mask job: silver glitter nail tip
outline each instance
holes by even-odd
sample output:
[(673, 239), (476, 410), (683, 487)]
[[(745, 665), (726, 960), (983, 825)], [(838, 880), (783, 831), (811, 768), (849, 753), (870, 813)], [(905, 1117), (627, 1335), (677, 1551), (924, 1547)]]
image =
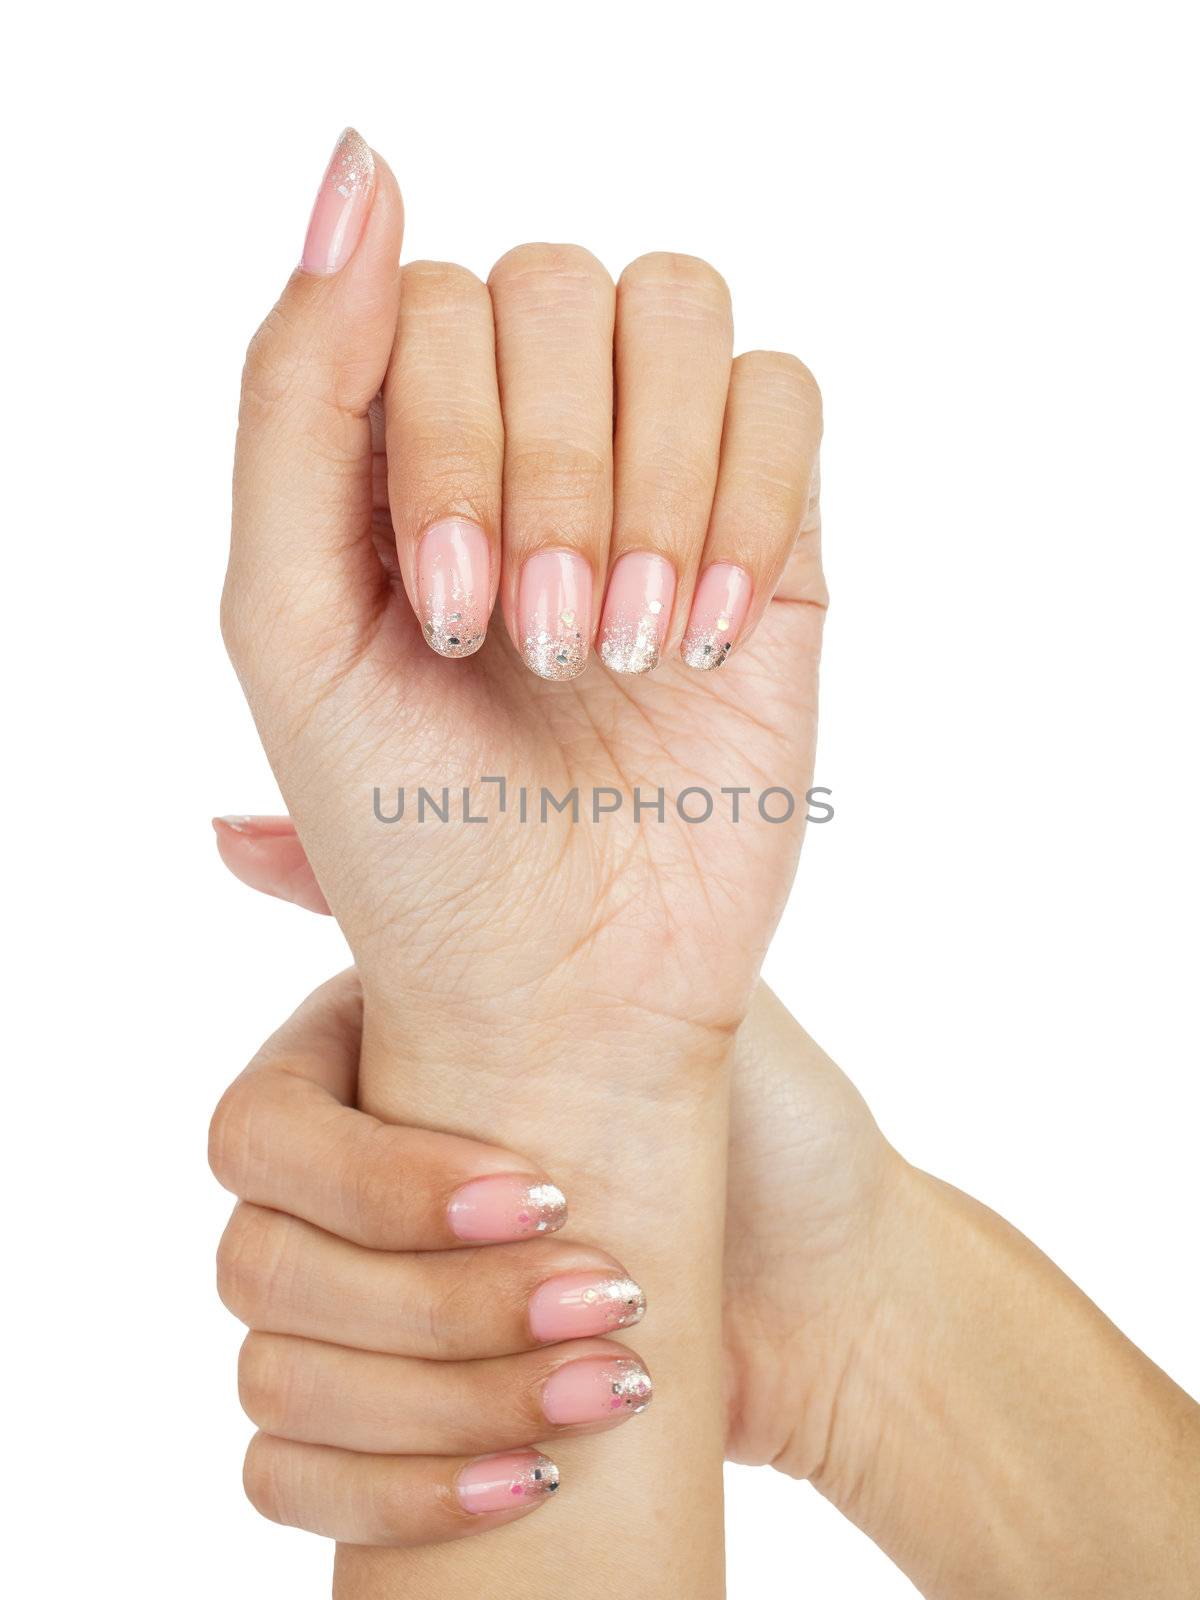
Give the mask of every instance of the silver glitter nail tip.
[(605, 1280), (585, 1289), (582, 1295), (583, 1303), (600, 1307), (607, 1327), (615, 1329), (629, 1327), (641, 1321), (646, 1311), (646, 1297), (638, 1284), (626, 1277)]
[(340, 138), (332, 159), (328, 180), (339, 195), (346, 199), (356, 195), (370, 185), (374, 176), (374, 156), (369, 146), (354, 128), (346, 128)]
[(601, 660), (614, 672), (629, 674), (643, 674), (654, 670), (660, 663), (660, 650), (658, 629), (652, 616), (643, 616), (634, 624), (626, 622), (607, 624), (604, 629), (600, 647)]
[(529, 1465), (513, 1480), (510, 1492), (514, 1500), (540, 1498), (554, 1493), (559, 1489), (560, 1478), (558, 1466), (541, 1454), (531, 1457)]
[(518, 1215), (518, 1224), (523, 1232), (531, 1235), (559, 1231), (567, 1222), (567, 1205), (565, 1195), (554, 1185), (550, 1184), (530, 1185), (525, 1204)]
[[(543, 630), (525, 637), (522, 652), (527, 665), (542, 678), (554, 681), (565, 681), (578, 677), (587, 664), (588, 646), (581, 630), (564, 622), (560, 630), (553, 634)], [(574, 621), (574, 612), (563, 614), (564, 618), (569, 614)]]
[(611, 1412), (629, 1411), (636, 1415), (644, 1411), (652, 1399), (653, 1385), (649, 1373), (637, 1360), (624, 1359), (614, 1362), (610, 1372), (605, 1375), (609, 1378), (612, 1398), (608, 1404)]
[(441, 656), (453, 659), (470, 656), (482, 646), (486, 635), (486, 622), (480, 618), (476, 608), (464, 602), (459, 610), (451, 611), (429, 609), (424, 626), (424, 634), (431, 648)]
[(732, 649), (732, 642), (728, 638), (725, 631), (714, 628), (692, 633), (685, 637), (682, 647), (682, 656), (687, 665), (698, 670), (712, 670), (724, 664)]

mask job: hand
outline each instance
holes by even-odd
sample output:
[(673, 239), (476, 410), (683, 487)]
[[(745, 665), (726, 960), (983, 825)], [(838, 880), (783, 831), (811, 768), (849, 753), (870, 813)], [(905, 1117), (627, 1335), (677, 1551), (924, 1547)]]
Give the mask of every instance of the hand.
[[(738, 1039), (730, 1159), (724, 1336), (728, 1385), (728, 1454), (810, 1478), (895, 1558), (923, 1593), (940, 1600), (1035, 1593), (1190, 1596), (1200, 1573), (1200, 1409), (1147, 1360), (1027, 1241), (977, 1203), (905, 1165), (885, 1143), (852, 1087), (761, 987)], [(226, 864), (251, 885), (319, 909), (317, 890), (287, 819), (244, 819), (217, 828)], [(335, 1051), (353, 1071), (356, 1019), (347, 1013)], [(261, 1089), (244, 1077), (241, 1114), (257, 1123)], [(284, 1161), (308, 1142), (297, 1127), (270, 1147)]]
[[(812, 761), (823, 603), (816, 501), (820, 403), (812, 378), (793, 356), (756, 352), (733, 360), (729, 292), (710, 266), (687, 257), (651, 254), (628, 267), (616, 288), (595, 258), (575, 247), (523, 245), (496, 264), (486, 288), (462, 268), (421, 262), (398, 271), (402, 206), (391, 171), (352, 133), (338, 147), (303, 261), (247, 356), (235, 479), (233, 544), (223, 608), (225, 634), (271, 760), (323, 888), (349, 939), (373, 1016), (442, 1042), (543, 1041), (545, 1026), (603, 999), (610, 1019), (629, 1017), (642, 1035), (686, 1037), (693, 1059), (739, 1024), (796, 863)], [(489, 826), (418, 824), (413, 816), (419, 786), (437, 796), (469, 787)], [(581, 825), (556, 812), (523, 827), (513, 815), (519, 791), (583, 794)], [(693, 826), (676, 814), (675, 797), (696, 784), (713, 795), (715, 820)], [(404, 820), (390, 827), (373, 816), (372, 791), (406, 788)], [(787, 822), (765, 821), (757, 802), (768, 788), (785, 788), (797, 801)], [(587, 821), (592, 790), (624, 794), (621, 814)], [(632, 816), (633, 790), (665, 795), (663, 821)], [(478, 781), (485, 773), (507, 777), (508, 814)], [(744, 788), (737, 825), (721, 788)], [(596, 634), (608, 669), (584, 668)], [(762, 803), (777, 818), (789, 803), (778, 793)], [(487, 629), (497, 595), (504, 626)]]
[(244, 1478), (249, 1499), (267, 1517), (359, 1545), (411, 1545), (459, 1538), (525, 1515), (558, 1489), (558, 1468), (530, 1442), (609, 1430), (647, 1407), (652, 1379), (634, 1352), (606, 1337), (641, 1320), (646, 1300), (620, 1264), (597, 1250), (549, 1237), (567, 1220), (563, 1196), (536, 1167), (505, 1151), (449, 1135), (391, 1127), (354, 1109), (362, 1007), (354, 974), (345, 974), (315, 993), (267, 1044), (222, 1099), (210, 1131), (210, 1164), (222, 1184), (240, 1197), (218, 1251), (218, 1281), (223, 1302), (250, 1328), (239, 1362), (239, 1395), (258, 1432), (248, 1449)]
[[(761, 983), (736, 1041), (727, 1193), (723, 1340), (727, 1381), (727, 1457), (740, 1462), (772, 1465), (798, 1478), (808, 1478), (830, 1459), (830, 1425), (840, 1377), (853, 1354), (866, 1315), (872, 1274), (868, 1248), (903, 1163), (882, 1135), (855, 1088)], [(289, 817), (239, 817), (214, 819), (218, 848), (225, 865), (243, 884), (319, 913), (328, 909)], [(340, 1065), (337, 1094), (353, 1105), (360, 1020), (348, 1001), (354, 978), (346, 974), (347, 999), (330, 1018), (338, 1026), (311, 1038), (306, 1007), (266, 1049), (280, 1054), (286, 1045), (313, 1069), (325, 1049)], [(307, 1173), (312, 1140), (298, 1124), (269, 1142), (274, 1156)], [(248, 1074), (238, 1081), (235, 1104), (247, 1125), (261, 1120), (254, 1106), (269, 1093), (270, 1078)], [(270, 1187), (249, 1196), (283, 1211), (296, 1209)], [(226, 1170), (225, 1186), (246, 1197), (245, 1179)], [(341, 1169), (351, 1196), (359, 1183), (353, 1169)], [(857, 1448), (857, 1442), (842, 1436), (840, 1448)], [(334, 1232), (345, 1232), (335, 1221), (323, 1223)]]

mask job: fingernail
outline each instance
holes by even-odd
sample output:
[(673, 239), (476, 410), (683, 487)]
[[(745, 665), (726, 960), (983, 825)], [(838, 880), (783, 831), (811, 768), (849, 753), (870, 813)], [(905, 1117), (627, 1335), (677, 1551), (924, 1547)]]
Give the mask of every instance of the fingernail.
[(211, 819), (215, 828), (225, 827), (240, 834), (250, 835), (258, 838), (295, 837), (295, 828), (289, 816), (280, 817), (263, 815), (230, 815)]
[(682, 647), (683, 658), (689, 666), (702, 670), (708, 670), (721, 666), (729, 656), (748, 611), (752, 593), (752, 580), (743, 569), (728, 563), (716, 563), (708, 567), (698, 583)]
[(421, 538), (417, 552), (417, 585), (424, 632), (429, 645), (440, 655), (454, 659), (471, 655), (482, 645), (486, 633), (490, 594), (490, 551), (487, 536), (475, 522), (452, 517), (432, 525)]
[(458, 1189), (449, 1202), (450, 1228), (458, 1239), (474, 1242), (512, 1242), (532, 1235), (557, 1231), (567, 1220), (566, 1198), (557, 1187), (548, 1183), (531, 1183), (528, 1178), (514, 1175), (498, 1175), (474, 1180)]
[(480, 1457), (468, 1463), (459, 1473), (456, 1486), (460, 1502), (467, 1512), (477, 1514), (507, 1511), (553, 1494), (559, 1488), (559, 1470), (552, 1461), (535, 1451), (523, 1450)]
[(646, 1409), (652, 1397), (652, 1379), (637, 1359), (592, 1358), (570, 1362), (559, 1368), (545, 1384), (542, 1391), (542, 1408), (547, 1421), (558, 1426), (590, 1423), (607, 1420), (618, 1414), (637, 1414)]
[(531, 1297), (529, 1318), (532, 1335), (540, 1342), (555, 1342), (566, 1339), (601, 1335), (633, 1325), (641, 1320), (647, 1310), (643, 1290), (633, 1280), (621, 1275), (578, 1272), (552, 1278), (540, 1286)]
[(307, 273), (325, 276), (337, 272), (350, 258), (360, 238), (369, 208), (374, 174), (374, 159), (370, 148), (354, 129), (348, 128), (340, 136), (319, 189), (310, 220), (302, 254), (301, 267)]
[(605, 664), (616, 672), (638, 674), (652, 671), (659, 663), (661, 650), (669, 625), (677, 577), (671, 562), (657, 555), (641, 551), (628, 553), (619, 559), (610, 576), (602, 618), (600, 653)]
[(564, 681), (578, 676), (586, 667), (591, 629), (592, 575), (590, 564), (575, 552), (549, 549), (529, 557), (521, 571), (518, 599), (518, 623), (525, 663), (542, 678)]

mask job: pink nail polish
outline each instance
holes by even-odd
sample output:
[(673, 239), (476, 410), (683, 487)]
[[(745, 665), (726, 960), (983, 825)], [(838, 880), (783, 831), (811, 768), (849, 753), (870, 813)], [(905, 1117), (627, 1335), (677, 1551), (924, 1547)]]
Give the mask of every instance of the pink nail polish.
[(675, 572), (670, 562), (659, 555), (635, 550), (621, 557), (610, 575), (602, 619), (600, 653), (603, 661), (613, 671), (634, 674), (649, 672), (658, 666), (662, 644), (668, 630), (676, 584)]
[(567, 1220), (566, 1198), (557, 1187), (548, 1183), (531, 1183), (528, 1178), (515, 1175), (496, 1175), (475, 1180), (461, 1187), (452, 1197), (448, 1208), (451, 1231), (460, 1239), (473, 1242), (509, 1242), (560, 1229)]
[(592, 572), (589, 563), (575, 552), (548, 549), (534, 554), (525, 563), (521, 573), (518, 594), (518, 625), (525, 663), (542, 678), (564, 681), (578, 676), (586, 667), (591, 630)]
[(634, 1358), (611, 1359), (601, 1357), (570, 1362), (557, 1369), (542, 1389), (542, 1408), (547, 1421), (559, 1426), (593, 1423), (644, 1411), (652, 1398), (652, 1381), (646, 1369)]
[(416, 578), (424, 632), (431, 647), (440, 655), (456, 658), (472, 655), (483, 642), (486, 633), (490, 595), (490, 551), (486, 533), (476, 524), (462, 518), (448, 518), (429, 527), (417, 547)]
[(642, 1289), (632, 1280), (621, 1275), (590, 1272), (576, 1272), (555, 1277), (542, 1284), (531, 1297), (529, 1317), (531, 1330), (538, 1342), (549, 1343), (567, 1339), (601, 1335), (637, 1324), (645, 1314), (646, 1302)]
[(682, 648), (683, 658), (688, 665), (699, 670), (709, 670), (721, 666), (729, 656), (748, 611), (752, 593), (752, 580), (743, 569), (728, 563), (716, 563), (706, 568), (697, 586)]
[(302, 254), (301, 267), (307, 273), (324, 276), (336, 273), (350, 258), (361, 236), (369, 209), (374, 177), (374, 159), (370, 148), (355, 130), (348, 128), (340, 136), (319, 189), (310, 220)]
[(213, 819), (214, 827), (223, 826), (235, 832), (259, 838), (295, 838), (295, 828), (289, 816), (251, 815), (224, 816)]
[(559, 1470), (549, 1459), (535, 1451), (523, 1450), (485, 1456), (468, 1463), (459, 1473), (456, 1486), (459, 1499), (465, 1510), (473, 1514), (495, 1513), (520, 1508), (553, 1494), (559, 1488)]

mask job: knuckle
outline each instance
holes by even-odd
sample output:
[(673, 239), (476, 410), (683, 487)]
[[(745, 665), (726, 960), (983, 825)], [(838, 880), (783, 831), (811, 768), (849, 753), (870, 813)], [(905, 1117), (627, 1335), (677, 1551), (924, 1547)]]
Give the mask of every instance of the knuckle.
[(420, 1307), (411, 1307), (410, 1334), (418, 1348), (440, 1359), (467, 1359), (478, 1353), (480, 1322), (479, 1284), (475, 1275), (454, 1270), (443, 1280), (433, 1278)]
[(248, 1165), (251, 1120), (244, 1080), (239, 1078), (224, 1093), (215, 1110), (209, 1126), (208, 1141), (208, 1158), (210, 1169), (222, 1187), (236, 1194), (244, 1191)]
[(791, 353), (762, 350), (755, 350), (738, 355), (733, 364), (734, 382), (752, 382), (760, 391), (774, 395), (781, 401), (799, 406), (808, 414), (820, 418), (822, 402), (820, 389), (810, 369)]
[(663, 510), (668, 527), (677, 523), (689, 527), (698, 514), (706, 517), (712, 495), (717, 461), (697, 455), (689, 439), (664, 439), (638, 463), (630, 482), (622, 486), (622, 498), (626, 495), (637, 505), (652, 504)]
[(758, 458), (748, 458), (743, 469), (732, 478), (730, 486), (737, 495), (738, 503), (750, 513), (749, 522), (773, 536), (793, 538), (799, 534), (803, 509), (801, 489), (796, 479), (771, 456), (764, 454)]
[(433, 417), (414, 395), (412, 409), (400, 419), (405, 443), (402, 459), (389, 464), (389, 499), (399, 515), (413, 518), (418, 530), (451, 508), (486, 509), (485, 526), (495, 518), (502, 469), (503, 443), (498, 427), (487, 417), (465, 405)]
[(256, 1434), (248, 1447), (243, 1466), (243, 1487), (247, 1498), (256, 1511), (267, 1519), (281, 1523), (286, 1520), (284, 1512), (285, 1500), (282, 1467), (286, 1452), (277, 1442), (267, 1438), (262, 1434)]
[(589, 251), (576, 244), (526, 243), (515, 247), (499, 259), (489, 276), (491, 286), (509, 287), (526, 281), (536, 289), (544, 287), (548, 280), (573, 281), (611, 285), (611, 278), (602, 263)]
[(548, 1358), (539, 1362), (530, 1374), (529, 1369), (514, 1366), (512, 1372), (503, 1379), (489, 1381), (486, 1393), (482, 1387), (476, 1416), (488, 1418), (488, 1430), (493, 1438), (502, 1437), (516, 1439), (532, 1437), (547, 1426), (542, 1397), (545, 1385), (562, 1363)]
[(728, 315), (731, 304), (730, 290), (723, 276), (704, 259), (673, 252), (651, 252), (638, 258), (626, 267), (619, 281), (619, 291), (626, 296), (648, 297), (709, 314)]
[(441, 1360), (471, 1360), (481, 1355), (494, 1333), (495, 1320), (508, 1321), (510, 1305), (518, 1321), (529, 1294), (528, 1279), (503, 1257), (485, 1249), (455, 1252), (452, 1263), (427, 1266), (404, 1308), (406, 1348), (414, 1355)]
[(275, 405), (295, 392), (306, 363), (306, 352), (281, 302), (273, 307), (250, 340), (244, 360), (241, 387), (243, 404)]
[(372, 1542), (385, 1546), (409, 1543), (413, 1521), (413, 1504), (411, 1487), (399, 1476), (386, 1472), (375, 1476), (364, 1492), (364, 1510), (373, 1533)]
[(377, 1158), (371, 1150), (358, 1149), (349, 1170), (349, 1214), (356, 1238), (375, 1247), (396, 1248), (398, 1212), (398, 1177), (394, 1164)]
[(240, 1402), (247, 1415), (259, 1429), (269, 1434), (291, 1436), (294, 1430), (305, 1430), (319, 1409), (314, 1407), (314, 1376), (306, 1345), (294, 1340), (251, 1331), (243, 1342), (238, 1360), (238, 1389)]
[[(406, 312), (412, 310), (414, 298), (421, 312), (442, 310), (456, 312), (487, 299), (486, 287), (476, 275), (465, 267), (454, 263), (422, 260), (406, 264), (402, 270), (402, 306)], [(403, 296), (409, 297), (407, 306)]]
[(510, 447), (505, 463), (506, 490), (516, 499), (534, 502), (607, 502), (610, 491), (611, 463), (609, 454), (593, 447), (557, 441), (524, 441)]
[(276, 1342), (267, 1336), (251, 1331), (243, 1342), (238, 1357), (238, 1388), (239, 1400), (245, 1413), (256, 1426), (270, 1433), (279, 1432), (286, 1407), (286, 1381)]
[(234, 1210), (220, 1242), (217, 1254), (217, 1281), (219, 1297), (228, 1310), (245, 1323), (253, 1323), (267, 1315), (276, 1303), (290, 1271), (290, 1253), (287, 1242), (288, 1229), (286, 1222), (260, 1207), (241, 1202)]

